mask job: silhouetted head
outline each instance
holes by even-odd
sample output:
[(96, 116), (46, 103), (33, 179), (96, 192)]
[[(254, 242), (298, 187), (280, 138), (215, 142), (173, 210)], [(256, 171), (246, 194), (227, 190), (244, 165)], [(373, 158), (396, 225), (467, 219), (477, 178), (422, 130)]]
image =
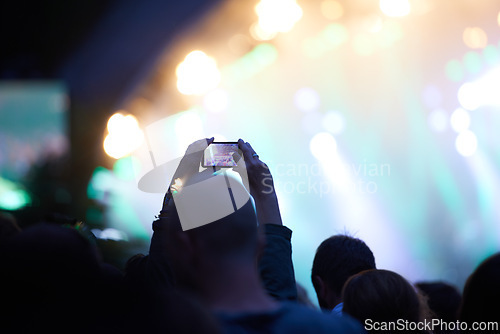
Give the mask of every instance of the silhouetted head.
[(432, 312), (434, 318), (449, 322), (457, 321), (458, 317), (458, 312), (461, 302), (461, 294), (455, 287), (445, 282), (417, 282), (415, 285), (427, 299), (428, 306)]
[(254, 265), (259, 243), (256, 213), (248, 193), (241, 183), (231, 177), (219, 174), (206, 176), (199, 174), (186, 182), (178, 193), (174, 195), (168, 206), (170, 218), (168, 247), (167, 252), (174, 274), (179, 284), (194, 284), (201, 279), (199, 270), (209, 270), (214, 267), (212, 274), (222, 274), (225, 267), (228, 271), (234, 265)]
[(417, 293), (413, 286), (405, 279), (397, 273), (386, 270), (367, 270), (353, 276), (346, 282), (342, 292), (343, 300), (343, 312), (357, 319), (364, 324), (366, 319), (370, 319), (374, 321), (381, 322), (397, 321), (399, 318), (413, 322), (419, 321), (421, 307), (419, 298)]
[(479, 266), (469, 277), (465, 285), (462, 297), (462, 304), (459, 316), (459, 320), (471, 323), (477, 321), (498, 321), (500, 313), (500, 252), (483, 261)]
[(344, 285), (349, 277), (362, 271), (376, 268), (375, 261), (372, 251), (362, 240), (345, 235), (335, 235), (323, 241), (318, 248), (313, 263), (311, 277), (317, 296), (319, 304), (322, 308), (332, 310), (341, 300), (341, 292)]
[[(75, 229), (54, 224), (41, 223), (26, 228), (3, 244), (0, 254), (3, 272), (1, 277), (3, 290), (2, 303), (6, 303), (3, 312), (8, 311), (11, 315), (7, 320), (16, 326), (28, 330), (25, 326), (33, 326), (44, 329), (51, 328), (74, 321), (75, 325), (83, 325), (76, 322), (74, 318), (80, 316), (81, 308), (92, 306), (98, 293), (96, 290), (102, 278), (100, 263), (94, 246)], [(67, 328), (71, 331), (75, 328)]]

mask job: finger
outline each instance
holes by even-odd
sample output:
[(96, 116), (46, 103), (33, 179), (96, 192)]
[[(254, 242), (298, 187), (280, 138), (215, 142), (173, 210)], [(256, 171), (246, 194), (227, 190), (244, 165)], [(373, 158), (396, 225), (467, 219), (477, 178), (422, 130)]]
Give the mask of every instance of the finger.
[(245, 142), (241, 139), (238, 140), (238, 145), (243, 154), (243, 157), (245, 161), (250, 162), (253, 157), (253, 154), (255, 154), (255, 152), (248, 142)]
[(210, 138), (204, 138), (196, 141), (189, 145), (186, 151), (186, 154), (190, 154), (195, 153), (200, 151), (204, 151), (208, 146), (209, 145), (214, 141), (214, 137)]
[(248, 146), (253, 156), (253, 154), (256, 154), (255, 150), (254, 150), (249, 142), (246, 142), (246, 143)]

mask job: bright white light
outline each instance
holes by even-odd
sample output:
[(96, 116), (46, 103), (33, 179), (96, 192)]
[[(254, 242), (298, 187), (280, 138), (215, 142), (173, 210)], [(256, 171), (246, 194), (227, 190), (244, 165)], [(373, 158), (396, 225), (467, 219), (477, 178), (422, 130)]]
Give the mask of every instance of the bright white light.
[(195, 141), (204, 137), (203, 124), (202, 120), (196, 112), (190, 111), (186, 111), (176, 120), (175, 127), (175, 134), (177, 137), (179, 145), (181, 150), (186, 150), (187, 146)]
[(322, 120), (322, 125), (324, 129), (334, 134), (338, 134), (342, 133), (345, 127), (345, 122), (344, 118), (342, 114), (336, 111), (328, 111), (324, 116)]
[(250, 33), (253, 38), (259, 41), (265, 41), (273, 39), (277, 34), (277, 32), (267, 31), (262, 28), (259, 24), (258, 22), (253, 24), (250, 28)]
[(103, 146), (106, 153), (113, 158), (118, 159), (131, 153), (137, 149), (143, 142), (144, 138), (143, 132), (140, 128), (136, 118), (132, 115), (125, 116), (120, 113), (116, 113), (108, 119), (107, 128), (109, 132), (104, 141)]
[(320, 104), (320, 97), (318, 93), (313, 89), (308, 87), (305, 87), (300, 89), (295, 93), (294, 97), (294, 101), (297, 108), (302, 111), (307, 112), (313, 111), (319, 108)]
[(477, 140), (476, 136), (472, 131), (468, 130), (461, 132), (457, 137), (455, 142), (455, 146), (459, 154), (463, 156), (468, 157), (474, 154), (477, 148)]
[(315, 158), (321, 161), (328, 160), (332, 158), (336, 153), (337, 148), (337, 144), (335, 138), (329, 133), (323, 132), (318, 133), (311, 139), (309, 147), (312, 154)]
[(296, 0), (262, 0), (256, 5), (255, 10), (259, 19), (258, 24), (262, 30), (270, 34), (280, 32), (287, 32), (291, 30), (295, 24), (295, 23), (299, 21), (303, 13), (301, 7), (297, 4)]
[(490, 105), (491, 106), (500, 106), (500, 95), (498, 92), (498, 87), (500, 87), (500, 67), (492, 70), (476, 81), (464, 83), (459, 89), (457, 95), (459, 101), (463, 108), (470, 110), (474, 110), (482, 106)]
[(478, 108), (481, 104), (481, 97), (482, 93), (478, 90), (475, 84), (470, 82), (465, 82), (467, 83), (462, 84), (457, 93), (458, 100), (462, 107), (468, 110), (474, 110)]
[(446, 112), (442, 109), (435, 109), (429, 114), (428, 118), (428, 122), (430, 127), (437, 132), (443, 132), (446, 130), (448, 122), (448, 118)]
[(393, 17), (399, 17), (408, 15), (410, 12), (410, 4), (408, 0), (380, 0), (379, 5), (380, 8), (383, 13), (388, 16)]
[(452, 114), (450, 118), (451, 127), (458, 133), (462, 132), (468, 129), (470, 124), (470, 117), (469, 113), (465, 110), (461, 108), (457, 108)]
[(204, 97), (203, 103), (206, 110), (215, 113), (220, 113), (227, 110), (229, 103), (229, 99), (227, 91), (221, 89), (217, 89), (210, 92)]
[(221, 78), (220, 72), (217, 67), (216, 61), (201, 51), (193, 51), (185, 57), (184, 61), (179, 64), (176, 69), (177, 81), (177, 88), (182, 94), (189, 95), (200, 95), (216, 88), (220, 82)]

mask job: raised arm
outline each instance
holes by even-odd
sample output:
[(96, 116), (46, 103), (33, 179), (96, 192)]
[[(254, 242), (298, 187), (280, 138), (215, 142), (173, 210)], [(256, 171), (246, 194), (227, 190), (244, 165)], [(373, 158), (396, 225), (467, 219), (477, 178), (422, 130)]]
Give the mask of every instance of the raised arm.
[(147, 263), (147, 282), (157, 288), (162, 288), (169, 289), (175, 284), (168, 261), (167, 253), (166, 236), (167, 230), (166, 226), (169, 222), (171, 208), (167, 205), (172, 197), (172, 192), (175, 192), (177, 187), (181, 186), (182, 182), (198, 172), (201, 159), (204, 150), (213, 140), (213, 138), (197, 140), (189, 146), (186, 153), (180, 161), (179, 165), (173, 177), (164, 197), (163, 205), (157, 220), (153, 221), (153, 231)]
[[(278, 202), (271, 173), (267, 165), (259, 159), (258, 155), (249, 143), (240, 139), (238, 142), (240, 150), (242, 151), (244, 163), (238, 163), (238, 168), (236, 169), (242, 176), (243, 181), (248, 183), (250, 193), (254, 199), (259, 224), (263, 230), (265, 235), (265, 245), (264, 250), (258, 264), (261, 278), (265, 288), (268, 294), (279, 300), (297, 300), (297, 293), (292, 258), (291, 239), (292, 231), (283, 225)], [(242, 165), (246, 169), (242, 171)]]

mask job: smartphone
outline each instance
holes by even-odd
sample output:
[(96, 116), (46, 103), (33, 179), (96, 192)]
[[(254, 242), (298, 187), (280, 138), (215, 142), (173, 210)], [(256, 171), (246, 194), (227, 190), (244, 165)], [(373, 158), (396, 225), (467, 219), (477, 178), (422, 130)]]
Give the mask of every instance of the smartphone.
[(212, 142), (205, 150), (203, 155), (202, 164), (203, 167), (220, 167), (227, 168), (234, 167), (237, 165), (233, 155), (235, 153), (242, 154), (239, 150), (237, 142)]

